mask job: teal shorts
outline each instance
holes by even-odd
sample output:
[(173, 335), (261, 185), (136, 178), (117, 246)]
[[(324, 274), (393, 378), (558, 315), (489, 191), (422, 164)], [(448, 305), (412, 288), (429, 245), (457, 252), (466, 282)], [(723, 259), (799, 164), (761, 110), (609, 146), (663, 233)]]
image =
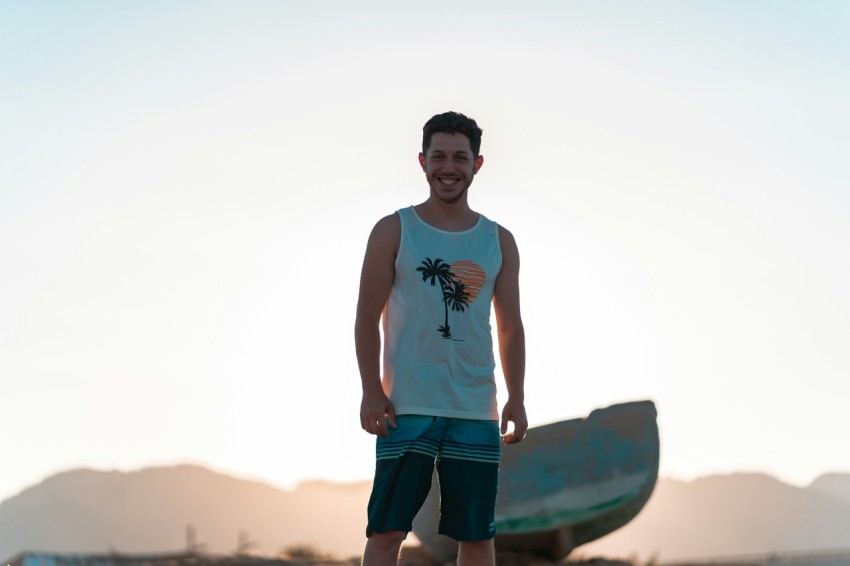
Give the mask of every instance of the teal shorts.
[(415, 415), (401, 415), (396, 418), (398, 428), (389, 427), (389, 437), (377, 437), (376, 453), (377, 461), (372, 493), (369, 501), (367, 535), (394, 530), (408, 532), (412, 530), (412, 521), (425, 500), (431, 487), (434, 466), (438, 472), (440, 491), (440, 520), (438, 532), (460, 541), (490, 540), (495, 534), (494, 518), (501, 444), (498, 421), (475, 420)]

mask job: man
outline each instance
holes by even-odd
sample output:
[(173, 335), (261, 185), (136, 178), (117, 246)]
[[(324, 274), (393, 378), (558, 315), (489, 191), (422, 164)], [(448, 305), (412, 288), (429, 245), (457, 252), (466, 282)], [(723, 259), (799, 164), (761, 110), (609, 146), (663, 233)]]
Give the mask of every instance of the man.
[[(494, 565), (494, 515), (500, 445), (521, 442), (527, 429), (524, 395), (525, 344), (520, 311), (518, 276), (520, 258), (512, 233), (469, 208), (467, 191), (484, 161), (479, 152), (482, 132), (474, 120), (452, 111), (432, 117), (423, 127), (423, 142), (419, 160), (430, 189), (428, 200), (380, 219), (369, 237), (362, 270), (355, 333), (356, 350), (362, 383), (361, 427), (378, 438), (376, 473), (368, 509), (367, 543), (362, 563), (366, 566), (396, 565), (401, 544), (412, 527), (412, 520), (428, 493), (435, 463), (439, 474), (441, 509), (439, 532), (458, 540), (458, 565)], [(495, 308), (500, 357), (509, 397), (501, 413), (501, 427), (496, 403), (495, 364), (490, 324), (490, 302)], [(381, 375), (381, 338), (379, 326), (384, 317), (383, 379)]]

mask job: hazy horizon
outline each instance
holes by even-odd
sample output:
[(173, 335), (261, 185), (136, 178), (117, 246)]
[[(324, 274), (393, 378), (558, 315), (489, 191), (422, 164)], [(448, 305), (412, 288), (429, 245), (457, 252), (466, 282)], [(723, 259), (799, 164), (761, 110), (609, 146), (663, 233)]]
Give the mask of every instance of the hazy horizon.
[[(152, 462), (129, 467), (91, 466), (83, 465), (55, 470), (24, 485), (18, 491), (0, 497), (0, 503), (36, 486), (57, 475), (82, 471), (90, 471), (102, 473), (116, 472), (126, 474), (130, 474), (146, 470), (187, 466), (196, 466), (240, 480), (255, 481), (285, 491), (292, 491), (301, 486), (317, 483), (327, 483), (337, 485), (358, 484), (372, 481), (372, 474), (357, 478), (335, 479), (330, 475), (324, 476), (306, 476), (287, 483), (281, 483), (272, 478), (256, 474), (234, 472), (205, 462), (186, 460), (177, 460), (168, 462)], [(850, 469), (826, 470), (803, 483), (797, 483), (765, 470), (753, 469), (716, 471), (690, 475), (659, 474), (658, 478), (677, 482), (688, 483), (720, 476), (743, 475), (763, 475), (777, 480), (786, 485), (797, 488), (806, 488), (822, 477), (832, 475), (850, 475)], [(544, 425), (549, 423), (538, 423), (537, 426)]]
[[(118, 477), (112, 474), (82, 473), (33, 490), (7, 505), (0, 506), (0, 530), (0, 556), (9, 557), (24, 549), (45, 551), (130, 553), (175, 552), (185, 543), (186, 524), (190, 524), (208, 553), (232, 552), (238, 534), (247, 533), (258, 551), (268, 556), (291, 544), (309, 544), (339, 556), (356, 556), (362, 551), (365, 510), (370, 491), (368, 482), (347, 485), (315, 484), (285, 492), (200, 469), (184, 467), (179, 469), (154, 470)], [(631, 557), (637, 563), (703, 558), (760, 553), (775, 557), (799, 552), (818, 553), (848, 548), (846, 523), (850, 517), (850, 473), (836, 481), (805, 489), (792, 488), (766, 476), (737, 475), (688, 483), (660, 478), (648, 503), (634, 519), (617, 531), (577, 548), (573, 560), (591, 557)]]
[(470, 205), (515, 233), (522, 259), (521, 290), (528, 345), (526, 399), (531, 425), (585, 415), (595, 408), (635, 399), (655, 400), (661, 433), (661, 476), (687, 478), (739, 470), (762, 471), (794, 485), (805, 485), (823, 473), (850, 471), (846, 405), (850, 395), (850, 171), (845, 162), (850, 150), (850, 5), (844, 2), (577, 2), (384, 4), (257, 2), (242, 4), (188, 1), (117, 5), (103, 0), (71, 5), (0, 4), (0, 266), (1, 501), (59, 470), (86, 467), (127, 470), (186, 461), (288, 487), (302, 478), (368, 479), (373, 471), (374, 440), (359, 428), (359, 383), (353, 345), (354, 311), (365, 239), (379, 217), (427, 198), (427, 188), (416, 160), (425, 119), (448, 108), (470, 114), (483, 126), (484, 165), (470, 191)]

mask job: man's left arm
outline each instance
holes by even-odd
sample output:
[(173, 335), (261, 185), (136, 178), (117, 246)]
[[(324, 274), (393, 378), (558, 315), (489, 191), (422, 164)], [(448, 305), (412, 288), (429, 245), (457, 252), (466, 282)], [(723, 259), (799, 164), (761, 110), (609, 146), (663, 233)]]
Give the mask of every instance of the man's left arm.
[[(508, 399), (501, 414), (501, 431), (505, 444), (518, 443), (524, 438), (528, 425), (524, 402), (525, 344), (524, 329), (521, 317), (519, 290), (519, 253), (513, 234), (499, 225), (499, 239), (502, 256), (502, 266), (494, 287), (493, 304), (495, 310), (500, 358), (508, 392)], [(514, 425), (512, 433), (507, 433), (509, 420)]]

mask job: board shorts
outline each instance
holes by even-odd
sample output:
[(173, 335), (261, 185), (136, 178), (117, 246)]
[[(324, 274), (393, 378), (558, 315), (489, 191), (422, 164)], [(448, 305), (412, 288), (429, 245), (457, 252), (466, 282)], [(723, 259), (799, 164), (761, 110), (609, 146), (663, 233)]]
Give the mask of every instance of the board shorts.
[(465, 419), (416, 415), (398, 415), (396, 429), (388, 425), (389, 436), (376, 438), (376, 469), (372, 492), (368, 506), (368, 523), (366, 535), (394, 530), (408, 532), (412, 530), (412, 521), (428, 495), (435, 465), (438, 473), (440, 490), (440, 519), (438, 532), (460, 541), (479, 541), (492, 539), (495, 535), (495, 505), (501, 444), (498, 421)]

